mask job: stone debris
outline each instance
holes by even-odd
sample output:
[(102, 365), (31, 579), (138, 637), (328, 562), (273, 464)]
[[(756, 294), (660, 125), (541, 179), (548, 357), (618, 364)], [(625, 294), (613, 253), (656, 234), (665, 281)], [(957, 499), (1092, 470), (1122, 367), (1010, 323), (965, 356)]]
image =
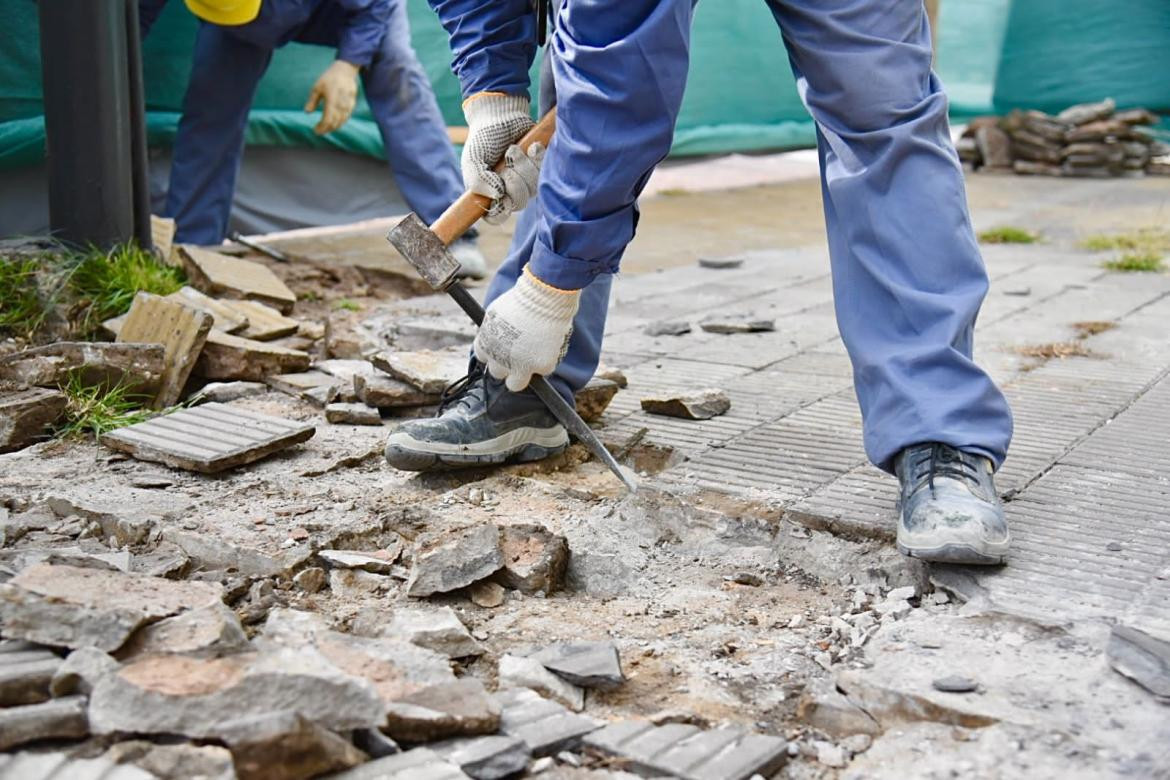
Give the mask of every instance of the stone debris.
[(327, 581), (327, 576), (325, 570), (320, 567), (308, 567), (295, 575), (292, 580), (297, 586), (307, 593), (317, 593), (323, 589)]
[(1164, 703), (1170, 704), (1170, 641), (1156, 637), (1148, 633), (1126, 625), (1114, 625), (1106, 649), (1106, 658), (1113, 669), (1138, 684)]
[(865, 752), (872, 745), (873, 739), (869, 734), (861, 733), (857, 733), (849, 736), (840, 741), (840, 745), (852, 754), (855, 755)]
[(52, 697), (60, 697), (75, 694), (89, 695), (96, 684), (101, 678), (119, 669), (119, 663), (109, 654), (92, 647), (83, 647), (72, 651), (59, 666), (50, 683), (49, 689)]
[(395, 586), (390, 577), (358, 569), (332, 569), (329, 573), (329, 584), (331, 592), (336, 596), (346, 598), (360, 598), (367, 595), (385, 595)]
[(317, 556), (332, 568), (349, 569), (358, 569), (377, 574), (388, 574), (392, 572), (401, 552), (400, 546), (395, 545), (394, 547), (369, 553), (360, 551), (338, 550), (327, 549), (318, 551)]
[(61, 391), (39, 388), (6, 391), (0, 385), (0, 453), (15, 451), (33, 444), (44, 436), (47, 429), (61, 417), (67, 405), (67, 397)]
[(163, 344), (164, 350), (164, 363), (160, 388), (154, 398), (154, 408), (166, 408), (176, 403), (182, 396), (183, 390), (208, 339), (213, 321), (212, 316), (203, 311), (191, 308), (181, 303), (144, 292), (137, 293), (117, 336), (118, 342)]
[(652, 337), (673, 336), (684, 335), (691, 332), (692, 328), (690, 323), (686, 321), (659, 321), (646, 326), (643, 331), (647, 335)]
[(372, 758), (376, 759), (395, 754), (401, 752), (400, 746), (378, 728), (354, 729), (353, 736), (354, 745)]
[(337, 378), (320, 371), (312, 371), (273, 375), (265, 378), (265, 382), (274, 389), (309, 402), (319, 407), (325, 407), (337, 397), (341, 386)]
[(23, 651), (0, 653), (0, 707), (33, 704), (45, 701), (51, 698), (51, 681), (64, 662), (61, 658), (46, 648), (40, 648)]
[(208, 403), (200, 406), (181, 410), (104, 434), (99, 438), (106, 447), (127, 453), (140, 460), (164, 463), (169, 466), (204, 473), (215, 473), (250, 463), (287, 448), (306, 441), (315, 434), (315, 426), (257, 413), (220, 403)]
[(266, 266), (256, 262), (236, 258), (191, 246), (181, 245), (177, 249), (183, 268), (194, 287), (209, 295), (259, 301), (274, 307), (286, 315), (291, 311), (296, 301), (295, 294)]
[(978, 683), (973, 679), (957, 675), (952, 675), (940, 678), (937, 678), (932, 681), (932, 685), (937, 691), (952, 693), (964, 693), (973, 692), (978, 689)]
[(594, 373), (594, 377), (608, 380), (616, 383), (620, 389), (624, 389), (628, 387), (628, 378), (621, 369), (616, 367), (607, 365), (602, 362)]
[(467, 589), (470, 600), (476, 605), (484, 608), (493, 609), (502, 605), (506, 598), (506, 591), (503, 586), (495, 582), (485, 581), (474, 583)]
[(155, 255), (167, 265), (176, 266), (179, 261), (173, 257), (174, 245), (174, 237), (177, 230), (175, 219), (151, 214), (150, 221), (151, 244)]
[(138, 769), (164, 780), (236, 780), (237, 776), (230, 750), (216, 745), (169, 744), (161, 745), (143, 740), (130, 740), (114, 744), (103, 754), (102, 758), (120, 764), (126, 769)]
[(527, 769), (531, 760), (531, 754), (526, 744), (518, 739), (502, 735), (489, 735), (470, 738), (459, 738), (428, 745), (429, 749), (445, 760), (457, 766), (465, 773), (476, 780), (500, 780)]
[(124, 387), (130, 393), (152, 395), (158, 391), (163, 380), (164, 366), (164, 349), (161, 343), (142, 343), (126, 344), (99, 342), (57, 342), (0, 357), (0, 380), (36, 387), (58, 388), (67, 386), (72, 379), (87, 387)]
[(359, 374), (353, 377), (355, 395), (361, 402), (371, 407), (382, 408), (399, 408), (429, 405), (439, 402), (439, 393), (427, 393), (405, 382), (383, 375), (368, 376)]
[(233, 730), (224, 716), (229, 713), (239, 720), (264, 716), (275, 711), (293, 710), (323, 728), (339, 730), (378, 726), (384, 719), (386, 706), (371, 682), (340, 669), (323, 654), (308, 646), (274, 648), (213, 659), (178, 656), (149, 656), (125, 665), (117, 673), (101, 678), (91, 694), (89, 708), (90, 724), (96, 734), (127, 732), (147, 734), (178, 734), (193, 738), (226, 738)]
[(300, 328), (300, 321), (282, 315), (280, 311), (257, 301), (224, 299), (218, 302), (223, 306), (235, 311), (237, 315), (246, 318), (247, 327), (238, 333), (242, 337), (263, 342), (277, 339), (296, 334)]
[(191, 610), (146, 626), (137, 631), (119, 654), (119, 658), (126, 661), (153, 654), (178, 654), (204, 658), (212, 658), (244, 651), (249, 648), (248, 638), (236, 614), (221, 602), (212, 605)]
[(542, 593), (547, 595), (559, 590), (563, 585), (569, 557), (569, 547), (565, 537), (550, 532), (542, 526), (534, 524), (503, 525), (500, 529), (500, 547), (503, 557), (503, 568), (498, 577), (501, 584), (526, 594)]
[(0, 708), (0, 752), (32, 741), (52, 739), (71, 739), (85, 737), (91, 732), (87, 718), (86, 699), (82, 696), (71, 696), (28, 705)]
[(641, 408), (648, 413), (693, 420), (705, 420), (725, 413), (730, 409), (731, 403), (726, 393), (720, 390), (708, 388), (667, 396), (641, 398)]
[(484, 649), (471, 635), (453, 610), (447, 606), (427, 610), (403, 608), (396, 609), (389, 623), (382, 631), (383, 636), (401, 639), (451, 658), (463, 658), (483, 655)]
[(303, 780), (354, 767), (366, 761), (368, 756), (346, 739), (310, 721), (297, 712), (283, 711), (247, 720), (232, 721), (224, 728), (224, 739), (230, 750), (238, 780)]
[(184, 286), (178, 291), (167, 296), (166, 298), (204, 312), (212, 316), (214, 328), (225, 333), (238, 333), (249, 327), (249, 320), (246, 314), (227, 303), (210, 297), (190, 286)]
[(231, 382), (212, 382), (207, 384), (198, 392), (197, 397), (200, 402), (214, 402), (225, 403), (263, 395), (269, 392), (269, 386), (262, 382), (235, 381)]
[(620, 656), (617, 648), (611, 641), (593, 642), (570, 642), (554, 644), (532, 653), (529, 657), (540, 662), (544, 667), (570, 683), (585, 688), (608, 690), (616, 689), (625, 683), (626, 679), (621, 667)]
[(834, 737), (842, 737), (855, 734), (877, 735), (881, 733), (882, 727), (875, 719), (840, 692), (832, 680), (828, 678), (817, 679), (807, 687), (797, 706), (797, 717), (804, 723)]
[(491, 576), (503, 567), (504, 561), (501, 549), (501, 531), (496, 525), (481, 524), (420, 543), (414, 551), (412, 569), (406, 587), (407, 595), (417, 598), (454, 591)]
[(730, 256), (717, 258), (705, 257), (701, 257), (698, 261), (698, 265), (703, 268), (718, 270), (726, 270), (738, 268), (742, 266), (745, 260), (742, 256)]
[(271, 343), (261, 342), (211, 330), (196, 369), (198, 375), (210, 380), (237, 380), (260, 381), (271, 375), (308, 371), (311, 361), (307, 352), (287, 348)]
[(370, 362), (377, 368), (425, 393), (439, 394), (449, 385), (466, 375), (469, 367), (469, 352), (465, 346), (457, 346), (439, 350), (427, 350), (392, 352), (379, 352), (370, 357)]
[(818, 740), (813, 742), (813, 747), (815, 748), (817, 761), (826, 766), (834, 768), (841, 768), (847, 765), (849, 758), (847, 751), (842, 747), (831, 742)]
[[(36, 752), (24, 752), (11, 757), (0, 755), (0, 780), (157, 780), (158, 775), (133, 765), (120, 765), (103, 758), (72, 758), (65, 752), (48, 753)], [(229, 780), (217, 777), (207, 780)]]
[(381, 758), (332, 776), (331, 780), (471, 780), (458, 766), (445, 760), (427, 748), (418, 747), (406, 752)]
[(334, 359), (317, 360), (313, 365), (314, 369), (327, 373), (352, 386), (354, 379), (358, 376), (370, 377), (383, 375), (369, 361), (358, 359)]
[(379, 410), (363, 403), (339, 403), (335, 402), (327, 405), (325, 409), (325, 416), (328, 423), (335, 424), (342, 424), (376, 426), (381, 426), (383, 422)]
[(522, 741), (536, 758), (551, 756), (563, 751), (575, 749), (580, 744), (583, 737), (605, 725), (591, 718), (570, 712), (560, 704), (546, 699), (528, 688), (517, 688), (498, 692), (493, 696), (501, 708), (500, 733)]
[(787, 744), (783, 738), (749, 733), (737, 728), (727, 728), (704, 731), (695, 726), (684, 724), (671, 724), (656, 726), (644, 721), (618, 721), (584, 737), (585, 747), (592, 752), (624, 761), (627, 769), (643, 774), (662, 774), (687, 780), (712, 780), (716, 778), (731, 780), (746, 780), (756, 774), (769, 776), (787, 761)]
[(545, 697), (553, 700), (576, 712), (583, 711), (585, 702), (585, 690), (552, 673), (538, 659), (510, 654), (505, 654), (499, 658), (498, 679), (500, 688), (528, 688)]
[(459, 736), (474, 736), (494, 733), (499, 727), (500, 707), (488, 694), (480, 681), (473, 678), (464, 678), (427, 687), (387, 703), (387, 719), (382, 728), (392, 739), (417, 743)]
[(0, 585), (0, 617), (3, 621), (5, 636), (69, 648), (92, 647), (111, 652), (121, 647), (139, 626), (186, 611), (216, 604), (222, 601), (221, 585), (204, 582), (177, 582), (161, 578), (104, 570), (45, 564), (38, 564), (23, 571), (7, 583)]
[(700, 322), (700, 327), (707, 332), (719, 334), (727, 334), (769, 332), (776, 330), (774, 320), (758, 318), (749, 316), (729, 317), (720, 316), (718, 317), (710, 317)]
[(586, 422), (594, 422), (601, 417), (620, 388), (616, 382), (595, 376), (586, 385), (574, 394), (574, 399), (577, 412)]

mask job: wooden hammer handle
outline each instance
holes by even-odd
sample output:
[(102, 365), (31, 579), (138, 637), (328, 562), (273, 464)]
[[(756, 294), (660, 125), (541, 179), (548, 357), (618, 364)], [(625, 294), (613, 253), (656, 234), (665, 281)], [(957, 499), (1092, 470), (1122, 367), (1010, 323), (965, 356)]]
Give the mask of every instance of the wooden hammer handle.
[[(489, 210), (492, 200), (486, 196), (467, 191), (458, 199), (430, 226), (430, 230), (441, 240), (444, 245), (449, 245), (463, 234)], [(555, 131), (555, 108), (550, 111), (526, 134), (516, 143), (526, 152), (533, 143), (540, 143), (547, 148)], [(502, 159), (495, 167), (495, 172), (503, 172), (506, 163)]]

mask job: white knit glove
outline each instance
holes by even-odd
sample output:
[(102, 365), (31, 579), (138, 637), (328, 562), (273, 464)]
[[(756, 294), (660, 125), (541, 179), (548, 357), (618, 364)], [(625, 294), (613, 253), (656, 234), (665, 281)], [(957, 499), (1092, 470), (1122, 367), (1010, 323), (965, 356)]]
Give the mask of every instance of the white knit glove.
[[(540, 167), (545, 152), (543, 144), (532, 144), (528, 150), (521, 150), (516, 142), (533, 127), (534, 123), (529, 114), (529, 101), (527, 97), (485, 92), (474, 95), (464, 102), (464, 112), (469, 128), (468, 138), (463, 148), (461, 163), (464, 185), (469, 190), (493, 199), (493, 204), (484, 218), (489, 223), (497, 224), (505, 220), (511, 212), (522, 210), (537, 191)], [(493, 170), (502, 157), (507, 165), (501, 175)]]
[(497, 379), (503, 379), (508, 389), (516, 393), (527, 387), (534, 374), (543, 375), (551, 374), (566, 353), (572, 329), (572, 322), (579, 306), (580, 290), (567, 291), (552, 287), (538, 279), (526, 268), (512, 289), (500, 296), (489, 306), (474, 343), (474, 351), (477, 359), (486, 364), (491, 375)]

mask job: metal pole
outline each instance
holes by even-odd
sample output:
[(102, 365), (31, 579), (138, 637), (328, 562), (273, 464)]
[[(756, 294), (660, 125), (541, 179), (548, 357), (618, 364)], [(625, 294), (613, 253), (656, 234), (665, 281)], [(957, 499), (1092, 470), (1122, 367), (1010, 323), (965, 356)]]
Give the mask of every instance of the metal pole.
[(129, 92), (129, 110), (130, 114), (134, 229), (138, 245), (145, 250), (152, 249), (151, 212), (144, 87), (138, 8), (138, 0), (124, 0), (125, 6), (128, 78)]

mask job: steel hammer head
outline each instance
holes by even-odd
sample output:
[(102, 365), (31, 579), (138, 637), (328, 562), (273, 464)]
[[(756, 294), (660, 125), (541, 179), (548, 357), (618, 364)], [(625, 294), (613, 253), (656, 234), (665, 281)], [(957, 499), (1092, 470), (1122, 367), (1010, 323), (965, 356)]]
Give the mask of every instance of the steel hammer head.
[(387, 239), (418, 272), (423, 279), (435, 290), (445, 290), (454, 280), (461, 266), (445, 245), (416, 214), (411, 213), (401, 219), (388, 233)]

